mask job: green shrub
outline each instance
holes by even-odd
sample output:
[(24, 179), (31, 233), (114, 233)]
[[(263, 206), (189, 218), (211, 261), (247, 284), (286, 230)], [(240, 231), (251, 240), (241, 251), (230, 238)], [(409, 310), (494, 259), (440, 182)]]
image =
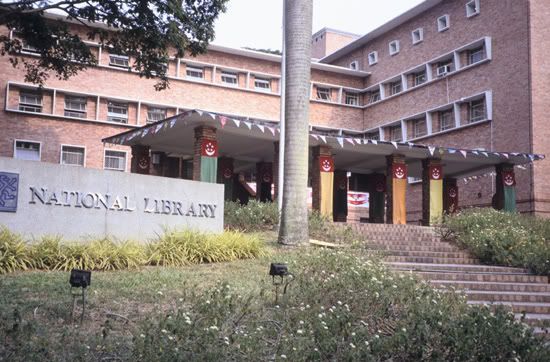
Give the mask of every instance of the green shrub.
[(311, 238), (334, 243), (343, 244), (353, 244), (363, 239), (360, 235), (353, 230), (350, 226), (337, 224), (333, 223), (328, 217), (322, 215), (317, 211), (310, 211), (309, 216), (309, 234)]
[(0, 227), (0, 274), (12, 272), (19, 270), (25, 270), (33, 266), (33, 261), (29, 254), (25, 244), (20, 236), (20, 235), (13, 233), (5, 227)]
[(244, 231), (248, 232), (253, 231), (260, 231), (271, 230), (277, 227), (279, 218), (279, 211), (276, 203), (265, 202), (261, 202), (254, 200), (250, 200), (247, 205), (242, 205), (238, 202), (225, 202), (224, 209), (224, 222), (227, 229)]
[(541, 275), (550, 275), (550, 220), (523, 215), (497, 211), (492, 209), (469, 209), (451, 217), (447, 217), (444, 224), (446, 232), (442, 233), (446, 239), (457, 242), (461, 246), (468, 249), (475, 256), (485, 263), (528, 268), (532, 272)]

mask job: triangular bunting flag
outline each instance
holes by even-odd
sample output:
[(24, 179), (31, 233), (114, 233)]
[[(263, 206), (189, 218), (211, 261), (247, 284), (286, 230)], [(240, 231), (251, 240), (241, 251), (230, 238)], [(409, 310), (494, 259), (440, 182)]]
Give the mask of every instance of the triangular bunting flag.
[(345, 142), (346, 141), (352, 145), (356, 145), (355, 144), (352, 138), (345, 138)]
[(223, 129), (226, 124), (228, 120), (228, 118), (224, 116), (220, 116), (220, 122)]
[(203, 115), (203, 111), (199, 110), (195, 110), (196, 113), (200, 115), (198, 116), (202, 116)]
[(479, 155), (479, 152), (475, 150), (470, 152), (473, 154), (478, 155)]
[(486, 152), (481, 152), (485, 157), (489, 157), (488, 153)]
[(312, 137), (316, 140), (318, 140), (319, 139), (317, 135), (313, 134), (311, 134), (311, 138)]
[(448, 151), (450, 154), (454, 154), (458, 151), (455, 149), (449, 148)]
[(397, 150), (398, 148), (397, 142), (393, 141), (391, 141), (391, 143)]
[(409, 149), (410, 148), (411, 148), (415, 145), (411, 142), (408, 142)]
[(460, 150), (460, 152), (466, 159), (467, 155), (467, 151), (465, 150)]
[(362, 144), (362, 140), (359, 138), (355, 138), (354, 140), (358, 145)]
[(509, 154), (505, 153), (502, 153), (502, 157), (503, 156), (508, 159), (509, 159)]
[(271, 132), (274, 137), (275, 135), (275, 128), (271, 127), (267, 126), (269, 127), (267, 127), (270, 132)]
[(214, 121), (216, 117), (216, 115), (209, 112), (207, 112), (208, 116), (210, 116)]
[(528, 156), (531, 161), (534, 161), (535, 159), (535, 155), (531, 154), (528, 155)]
[(428, 146), (428, 149), (431, 156), (433, 156), (435, 151), (436, 147), (432, 146)]
[(343, 149), (344, 145), (344, 141), (342, 137), (336, 137), (337, 141)]
[(261, 125), (256, 125), (261, 131), (262, 133), (265, 132), (265, 126)]
[(149, 128), (147, 128), (143, 130), (141, 138), (142, 136), (142, 138), (144, 137), (148, 134), (149, 130)]
[(375, 145), (379, 144), (378, 143), (378, 141), (373, 139), (373, 140), (370, 141)]
[(243, 121), (243, 122), (249, 129), (250, 131), (252, 127), (252, 123), (251, 122)]
[(178, 119), (172, 119), (170, 122), (170, 128), (172, 128), (175, 124), (177, 120)]
[(500, 153), (496, 152), (493, 153), (493, 154), (498, 157), (500, 157)]
[(240, 123), (241, 121), (234, 119), (232, 119), (234, 123), (237, 127), (240, 127)]
[(155, 134), (159, 132), (158, 131), (162, 128), (162, 124), (160, 124), (156, 126), (154, 132)]

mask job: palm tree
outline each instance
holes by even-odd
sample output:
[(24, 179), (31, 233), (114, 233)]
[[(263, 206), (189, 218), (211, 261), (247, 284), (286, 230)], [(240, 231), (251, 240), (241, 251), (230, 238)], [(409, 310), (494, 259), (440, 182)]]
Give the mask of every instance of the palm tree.
[(308, 174), (308, 154), (309, 101), (310, 83), (311, 49), (312, 19), (313, 4), (312, 0), (285, 0), (285, 54), (286, 64), (284, 78), (285, 76), (285, 139), (283, 195), (279, 233), (279, 243), (286, 244), (296, 244), (308, 242), (307, 178)]

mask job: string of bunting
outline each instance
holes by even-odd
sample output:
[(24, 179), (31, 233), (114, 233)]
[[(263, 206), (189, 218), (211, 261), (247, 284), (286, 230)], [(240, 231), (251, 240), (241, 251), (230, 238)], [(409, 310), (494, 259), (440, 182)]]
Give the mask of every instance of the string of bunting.
[[(531, 161), (540, 160), (545, 159), (544, 155), (535, 154), (492, 152), (480, 150), (468, 150), (452, 148), (421, 145), (409, 142), (383, 141), (371, 139), (344, 136), (342, 135), (334, 136), (310, 133), (310, 137), (326, 144), (332, 139), (336, 141), (341, 148), (359, 145), (366, 145), (371, 144), (376, 145), (383, 144), (392, 145), (396, 150), (401, 147), (416, 148), (422, 148), (427, 150), (430, 156), (448, 154), (460, 154), (467, 159), (469, 155), (489, 157), (494, 156), (501, 158), (522, 157)], [(222, 129), (232, 122), (238, 129), (242, 125), (246, 126), (249, 130), (257, 129), (264, 133), (267, 131), (274, 137), (281, 132), (279, 126), (271, 123), (262, 123), (232, 118), (214, 113), (200, 110), (190, 110), (182, 113), (175, 117), (170, 118), (160, 123), (156, 123), (109, 139), (108, 143), (122, 144), (137, 137), (143, 138), (149, 134), (156, 134), (161, 131), (173, 128), (179, 122), (191, 114), (195, 113), (201, 116), (204, 114), (208, 116), (213, 120), (219, 120)], [(314, 129), (310, 126), (310, 130)]]
[[(492, 171), (481, 175), (476, 175), (463, 178), (464, 183), (467, 184), (474, 180), (482, 179), (483, 178), (492, 177), (496, 176), (496, 172)], [(517, 168), (521, 170), (527, 170), (526, 166), (518, 165)]]

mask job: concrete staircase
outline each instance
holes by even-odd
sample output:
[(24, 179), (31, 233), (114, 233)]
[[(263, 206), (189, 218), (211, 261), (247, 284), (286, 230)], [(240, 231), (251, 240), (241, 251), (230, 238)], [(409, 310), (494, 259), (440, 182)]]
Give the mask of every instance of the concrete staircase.
[(412, 272), (431, 283), (435, 287), (442, 290), (460, 290), (465, 293), (468, 303), (474, 305), (505, 305), (515, 313), (517, 318), (533, 326), (538, 333), (550, 333), (550, 286), (548, 277), (532, 275), (525, 269), (484, 265), (464, 251), (449, 243), (442, 241), (434, 228), (409, 225), (353, 224), (352, 227), (367, 238), (369, 248), (383, 253), (385, 262), (392, 269), (399, 272)]

